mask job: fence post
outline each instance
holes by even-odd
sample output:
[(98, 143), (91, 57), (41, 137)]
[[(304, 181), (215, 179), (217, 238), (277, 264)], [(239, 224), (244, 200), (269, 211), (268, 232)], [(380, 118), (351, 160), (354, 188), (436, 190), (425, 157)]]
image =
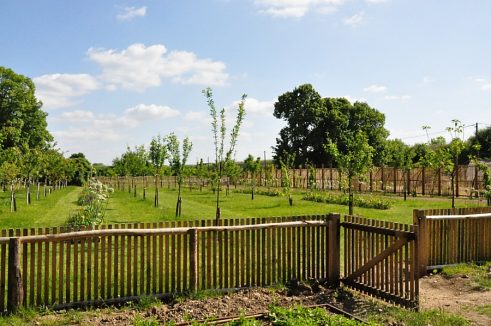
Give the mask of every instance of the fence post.
[(413, 212), (413, 224), (417, 225), (418, 252), (418, 273), (420, 277), (424, 276), (427, 272), (428, 260), (429, 259), (428, 254), (429, 250), (427, 240), (428, 239), (427, 234), (427, 220), (425, 214), (423, 210), (418, 210), (414, 209)]
[(15, 237), (10, 239), (9, 244), (8, 267), (8, 283), (7, 306), (8, 312), (15, 313), (22, 304), (24, 295), (23, 290), (23, 284), (21, 271), (20, 256), (20, 251), (21, 247), (19, 238)]
[(189, 229), (190, 241), (190, 292), (197, 292), (198, 276), (198, 233), (197, 229)]
[(332, 213), (328, 215), (328, 251), (328, 283), (335, 287), (338, 287), (340, 282), (340, 214), (334, 214)]

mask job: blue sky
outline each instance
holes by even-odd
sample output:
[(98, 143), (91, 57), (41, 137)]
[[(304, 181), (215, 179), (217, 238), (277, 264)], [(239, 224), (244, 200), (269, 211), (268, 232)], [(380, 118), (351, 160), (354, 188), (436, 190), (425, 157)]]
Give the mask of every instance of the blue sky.
[(427, 141), (421, 126), (429, 124), (431, 136), (446, 136), (445, 128), (458, 118), (466, 125), (465, 136), (472, 135), (476, 121), (481, 129), (491, 124), (491, 19), (491, 1), (381, 0), (214, 0), (82, 1), (50, 0), (40, 1), (0, 1), (0, 64), (32, 78), (37, 86), (37, 94), (49, 114), (48, 125), (60, 148), (67, 153), (84, 152), (91, 162), (109, 163), (129, 146), (148, 144), (153, 136), (174, 132), (180, 137), (189, 136), (194, 145), (190, 160), (213, 158), (209, 111), (201, 90), (208, 86), (213, 87), (216, 105), (228, 108), (228, 119), (233, 121), (234, 105), (243, 93), (248, 94), (247, 115), (238, 144), (237, 159), (242, 160), (249, 154), (271, 157), (271, 147), (284, 123), (272, 117), (273, 105), (278, 96), (303, 83), (311, 83), (323, 97), (344, 97), (365, 102), (384, 113), (391, 138), (400, 138), (409, 143)]

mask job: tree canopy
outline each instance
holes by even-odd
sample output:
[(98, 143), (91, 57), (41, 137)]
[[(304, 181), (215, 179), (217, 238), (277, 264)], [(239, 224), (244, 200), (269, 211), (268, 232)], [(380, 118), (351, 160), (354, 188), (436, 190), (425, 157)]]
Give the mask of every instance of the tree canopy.
[(274, 117), (287, 121), (287, 126), (281, 129), (279, 136), (276, 140), (276, 144), (273, 148), (275, 153), (275, 160), (278, 164), (280, 159), (286, 153), (295, 153), (295, 166), (305, 166), (308, 162), (318, 166), (335, 162), (333, 154), (324, 150), (324, 143), (333, 142), (341, 153), (347, 153), (347, 145), (343, 136), (344, 132), (354, 132), (360, 130), (366, 135), (369, 145), (375, 149), (374, 163), (379, 165), (382, 161), (384, 143), (389, 133), (384, 127), (385, 115), (371, 107), (367, 103), (359, 102), (352, 104), (345, 98), (322, 98), (312, 85), (305, 84), (297, 87), (292, 91), (281, 94), (275, 104)]
[(47, 123), (46, 121), (47, 113), (41, 110), (42, 103), (35, 96), (35, 86), (31, 79), (22, 75), (16, 74), (13, 70), (0, 66), (0, 149), (15, 148), (46, 148), (48, 144), (53, 138), (47, 129)]

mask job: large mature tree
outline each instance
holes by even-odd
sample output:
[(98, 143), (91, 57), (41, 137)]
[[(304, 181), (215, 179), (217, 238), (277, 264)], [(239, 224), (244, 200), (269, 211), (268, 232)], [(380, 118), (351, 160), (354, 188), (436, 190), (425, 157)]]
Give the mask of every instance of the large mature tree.
[(324, 145), (329, 141), (335, 144), (341, 153), (346, 153), (346, 146), (343, 142), (343, 134), (348, 131), (353, 132), (359, 130), (363, 131), (367, 138), (368, 144), (375, 149), (374, 164), (381, 164), (384, 143), (388, 135), (388, 131), (384, 127), (385, 115), (363, 102), (356, 102), (352, 105), (346, 98), (322, 98), (310, 84), (305, 84), (297, 87), (292, 92), (287, 92), (278, 97), (278, 101), (275, 104), (274, 117), (287, 121), (287, 125), (281, 130), (274, 149), (276, 163), (286, 153), (296, 153), (294, 165), (306, 165), (308, 161), (318, 166), (322, 164), (328, 164), (335, 161), (332, 153), (324, 151)]
[(68, 158), (68, 162), (70, 170), (71, 178), (71, 183), (80, 186), (87, 182), (92, 175), (95, 171), (95, 168), (93, 168), (91, 163), (88, 161), (83, 153), (74, 153)]
[(117, 175), (124, 176), (143, 176), (149, 174), (151, 169), (149, 164), (148, 155), (143, 145), (139, 146), (135, 146), (134, 151), (128, 146), (126, 152), (122, 154), (120, 158), (113, 159), (113, 168)]
[[(472, 149), (470, 153), (482, 159), (487, 160), (491, 160), (491, 127), (487, 127), (487, 128), (479, 130), (476, 134), (468, 139), (469, 148)], [(473, 149), (476, 144), (480, 144), (479, 151)]]
[(47, 123), (46, 121), (47, 113), (41, 110), (42, 103), (36, 99), (34, 83), (29, 78), (22, 75), (16, 74), (13, 70), (0, 66), (0, 148), (5, 149), (15, 147), (19, 148), (23, 147), (32, 148), (46, 148), (49, 142), (54, 140), (47, 129)]

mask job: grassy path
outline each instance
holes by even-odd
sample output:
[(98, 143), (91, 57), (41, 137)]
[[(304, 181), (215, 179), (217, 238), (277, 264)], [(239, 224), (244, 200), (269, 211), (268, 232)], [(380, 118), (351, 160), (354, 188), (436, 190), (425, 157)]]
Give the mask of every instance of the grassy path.
[(9, 206), (10, 192), (0, 193), (0, 228), (20, 228), (43, 227), (51, 227), (64, 225), (70, 213), (78, 209), (76, 201), (81, 189), (80, 187), (71, 186), (64, 189), (54, 191), (46, 197), (41, 197), (38, 202), (35, 198), (35, 193), (29, 206), (25, 202), (25, 193), (19, 191), (16, 195), (18, 211), (11, 214)]

